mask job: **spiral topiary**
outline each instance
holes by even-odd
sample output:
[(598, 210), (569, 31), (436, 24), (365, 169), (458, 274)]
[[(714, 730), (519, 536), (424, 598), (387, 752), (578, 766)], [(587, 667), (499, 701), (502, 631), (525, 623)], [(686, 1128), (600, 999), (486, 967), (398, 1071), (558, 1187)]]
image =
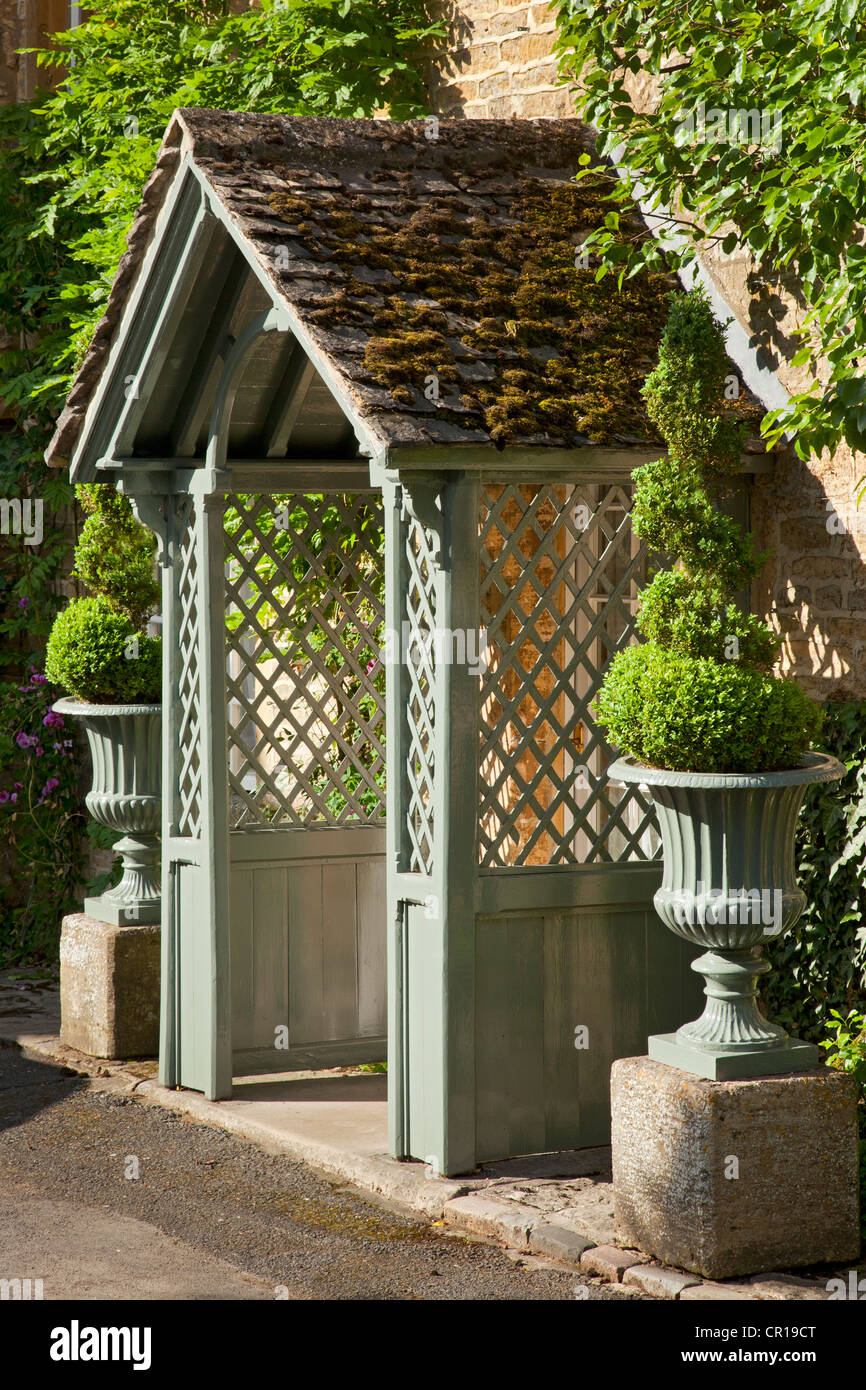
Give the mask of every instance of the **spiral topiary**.
[(93, 594), (101, 595), (119, 612), (125, 614), (137, 629), (142, 627), (160, 599), (160, 586), (154, 574), (154, 540), (152, 534), (136, 519), (128, 498), (103, 483), (77, 486), (76, 495), (87, 516), (76, 547), (73, 572)]
[(657, 363), (642, 389), (649, 416), (669, 445), (668, 456), (634, 471), (633, 528), (652, 550), (674, 559), (677, 567), (659, 571), (641, 595), (636, 627), (646, 640), (615, 655), (595, 703), (598, 722), (621, 751), (655, 767), (696, 772), (765, 772), (795, 767), (819, 731), (821, 713), (795, 682), (771, 674), (779, 641), (761, 619), (743, 611), (736, 599), (758, 574), (765, 558), (755, 550), (753, 537), (719, 507), (739, 470), (745, 426), (724, 395), (731, 375), (721, 328), (703, 291), (674, 296)]

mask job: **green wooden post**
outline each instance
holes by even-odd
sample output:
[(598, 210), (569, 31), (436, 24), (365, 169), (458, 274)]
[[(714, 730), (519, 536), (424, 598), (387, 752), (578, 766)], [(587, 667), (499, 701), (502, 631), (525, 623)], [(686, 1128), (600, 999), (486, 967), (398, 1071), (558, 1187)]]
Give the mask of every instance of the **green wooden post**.
[(223, 513), (224, 493), (202, 494), (198, 508), (200, 611), (204, 618), (200, 645), (203, 830), (202, 843), (208, 872), (197, 924), (201, 942), (195, 945), (196, 966), (201, 963), (204, 987), (197, 996), (199, 1015), (195, 1024), (207, 1046), (200, 1056), (204, 1093), (211, 1099), (231, 1096), (232, 1084), (231, 1003), (228, 871), (228, 792), (226, 733)]
[(441, 665), (439, 699), (442, 718), (437, 723), (438, 782), (437, 787), (436, 844), (443, 919), (443, 969), (442, 974), (446, 1088), (440, 1171), (449, 1174), (471, 1171), (476, 1164), (475, 1119), (475, 894), (477, 858), (479, 747), (479, 675), (472, 670), (472, 658), (480, 649), (478, 530), (479, 489), (477, 477), (450, 477), (441, 494), (445, 525), (444, 561), (440, 572), (442, 627), (451, 658)]
[(389, 1152), (397, 1158), (409, 1157), (407, 1127), (408, 1118), (405, 989), (406, 957), (405, 948), (406, 908), (398, 877), (407, 860), (406, 827), (407, 803), (406, 747), (404, 702), (405, 690), (400, 652), (404, 604), (402, 488), (393, 478), (384, 478), (382, 491), (385, 540), (385, 613), (386, 647), (390, 660), (386, 674), (386, 713), (388, 772), (386, 783), (386, 905), (388, 926), (387, 959), (388, 1029), (388, 1106)]
[(179, 1084), (177, 1053), (178, 1000), (177, 995), (177, 863), (167, 847), (178, 834), (179, 686), (179, 623), (180, 531), (185, 499), (172, 495), (166, 499), (165, 532), (162, 577), (162, 628), (163, 650), (162, 691), (163, 726), (162, 765), (163, 806), (162, 811), (162, 876), (161, 985), (159, 1064), (159, 1079), (164, 1086), (172, 1087)]
[(161, 1076), (164, 1083), (203, 1091), (210, 1099), (230, 1096), (232, 1079), (228, 894), (228, 841), (223, 599), (223, 495), (219, 476), (205, 469), (193, 481), (189, 494), (171, 514), (164, 614), (164, 707), (166, 711), (164, 768), (163, 899), (165, 906), (162, 991)]
[(406, 833), (412, 798), (411, 760), (413, 695), (406, 665), (412, 654), (398, 649), (401, 664), (389, 672), (388, 719), (389, 780), (388, 831), (389, 999), (391, 1152), (431, 1162), (442, 1173), (465, 1172), (475, 1166), (474, 1027), (474, 906), (478, 740), (478, 677), (470, 672), (466, 656), (478, 649), (478, 486), (473, 478), (443, 476), (386, 483), (387, 626), (402, 639), (410, 589), (418, 577), (407, 570), (405, 558), (411, 531), (422, 526), (430, 539), (429, 596), (436, 629), (423, 628), (432, 650), (433, 774), (427, 807), (432, 824), (432, 851), (426, 864), (412, 863)]

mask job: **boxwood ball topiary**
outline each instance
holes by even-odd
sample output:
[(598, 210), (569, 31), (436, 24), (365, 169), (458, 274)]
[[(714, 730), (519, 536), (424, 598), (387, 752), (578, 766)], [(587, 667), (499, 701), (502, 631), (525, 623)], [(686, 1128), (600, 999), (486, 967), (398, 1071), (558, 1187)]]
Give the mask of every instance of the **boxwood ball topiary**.
[(793, 680), (780, 679), (748, 667), (666, 651), (648, 642), (629, 649), (618, 657), (598, 699), (599, 716), (612, 741), (648, 765), (686, 771), (718, 773), (774, 771), (795, 766), (804, 749), (812, 743), (820, 726), (820, 712)]
[(794, 682), (771, 674), (779, 645), (777, 637), (758, 617), (743, 611), (738, 599), (757, 575), (766, 557), (755, 551), (753, 537), (722, 509), (739, 466), (746, 425), (728, 399), (732, 378), (721, 329), (702, 290), (674, 297), (657, 364), (642, 388), (649, 416), (669, 445), (668, 457), (635, 470), (634, 530), (654, 550), (670, 556), (676, 567), (657, 572), (642, 594), (636, 623), (646, 642), (616, 654), (595, 703), (598, 721), (619, 750), (655, 767), (706, 773), (767, 772), (796, 767), (820, 730), (821, 712)]
[(161, 639), (146, 636), (145, 625), (159, 598), (160, 589), (155, 574), (155, 538), (136, 518), (129, 500), (106, 483), (77, 485), (76, 496), (87, 517), (76, 548), (73, 573), (93, 592), (91, 597), (74, 599), (57, 617), (47, 644), (45, 674), (77, 699), (96, 704), (158, 704), (161, 697)]
[(48, 678), (82, 701), (94, 703), (159, 704), (161, 690), (161, 639), (142, 634), (131, 621), (103, 596), (74, 599), (56, 618), (47, 645), (45, 671)]

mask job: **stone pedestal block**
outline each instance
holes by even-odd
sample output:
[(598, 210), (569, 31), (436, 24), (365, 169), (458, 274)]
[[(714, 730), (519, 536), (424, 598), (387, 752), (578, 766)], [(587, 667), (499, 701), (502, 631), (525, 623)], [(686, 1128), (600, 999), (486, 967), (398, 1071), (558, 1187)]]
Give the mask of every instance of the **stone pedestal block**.
[(158, 1051), (160, 987), (160, 925), (117, 926), (79, 912), (63, 919), (60, 948), (61, 1016), (61, 1042), (93, 1056), (107, 1058), (155, 1056)]
[(775, 1269), (857, 1259), (859, 1251), (858, 1144), (855, 1083), (849, 1075), (822, 1067), (793, 1075), (720, 1082), (706, 1080), (644, 1056), (616, 1061), (612, 1069), (612, 1145), (614, 1200), (618, 1240), (663, 1262), (715, 1279), (765, 1272)]

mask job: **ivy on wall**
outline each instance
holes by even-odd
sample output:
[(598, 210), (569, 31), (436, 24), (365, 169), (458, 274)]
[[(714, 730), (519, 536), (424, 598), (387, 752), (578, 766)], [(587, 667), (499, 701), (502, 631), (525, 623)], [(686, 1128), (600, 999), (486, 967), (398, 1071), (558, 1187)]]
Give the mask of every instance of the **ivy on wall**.
[(601, 257), (604, 269), (625, 275), (639, 266), (657, 267), (663, 254), (659, 242), (635, 240), (630, 250), (617, 233), (622, 219), (632, 216), (635, 196), (663, 213), (668, 268), (691, 263), (702, 249), (714, 244), (723, 256), (745, 255), (771, 287), (790, 286), (805, 313), (793, 366), (810, 368), (808, 385), (779, 410), (767, 413), (763, 426), (773, 444), (790, 430), (801, 458), (837, 447), (843, 437), (856, 449), (866, 448), (866, 377), (862, 368), (866, 285), (866, 250), (859, 232), (866, 191), (863, 148), (866, 113), (866, 10), (861, 0), (799, 0), (794, 4), (769, 4), (762, 0), (683, 4), (681, 0), (554, 0), (561, 76), (572, 83), (578, 114), (600, 130), (599, 153), (613, 156), (624, 178), (603, 229), (592, 233), (584, 246)]
[(833, 1011), (866, 1010), (866, 738), (866, 702), (854, 703), (827, 703), (820, 745), (846, 764), (847, 772), (842, 781), (809, 788), (799, 822), (796, 847), (799, 882), (807, 897), (807, 907), (800, 922), (767, 950), (774, 969), (766, 981), (761, 995), (768, 1014), (796, 1035), (815, 1043), (826, 1037)]

